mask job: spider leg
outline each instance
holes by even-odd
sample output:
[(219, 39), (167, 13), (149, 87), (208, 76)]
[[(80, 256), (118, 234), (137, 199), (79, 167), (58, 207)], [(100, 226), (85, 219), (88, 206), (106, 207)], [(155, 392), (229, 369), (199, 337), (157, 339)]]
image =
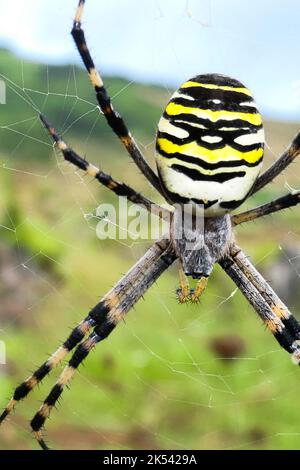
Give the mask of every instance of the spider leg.
[[(289, 319), (292, 315), (288, 309), (280, 299), (260, 273), (256, 269), (249, 259), (241, 249), (234, 243), (230, 248), (230, 254), (231, 256), (239, 267), (244, 273), (251, 283), (260, 293), (272, 310), (277, 316), (285, 321)], [(297, 328), (297, 334), (300, 334), (300, 326), (297, 321), (294, 326)]]
[(268, 203), (244, 212), (239, 214), (233, 215), (231, 218), (233, 225), (238, 225), (242, 223), (252, 221), (256, 219), (275, 212), (286, 209), (293, 206), (297, 205), (300, 201), (300, 191), (296, 191), (286, 195)]
[(81, 342), (93, 326), (94, 328), (102, 315), (108, 314), (112, 317), (117, 314), (118, 304), (124, 301), (135, 287), (136, 283), (147, 269), (160, 257), (167, 246), (167, 241), (162, 239), (149, 248), (145, 254), (129, 271), (118, 283), (114, 288), (110, 290), (97, 306), (92, 309), (84, 320), (77, 325), (72, 331), (66, 341), (31, 375), (15, 389), (13, 396), (7, 405), (0, 417), (0, 425), (11, 412), (19, 401), (25, 398), (52, 370), (57, 365), (73, 350), (75, 346)]
[(300, 360), (300, 325), (264, 279), (257, 271), (238, 247), (234, 246), (232, 250), (231, 256), (222, 259), (219, 263), (225, 271), (234, 282), (258, 314), (266, 326), (271, 332), (282, 348), (291, 354), (293, 362), (299, 364)]
[(109, 125), (118, 137), (125, 147), (127, 151), (143, 174), (158, 192), (162, 193), (160, 182), (157, 176), (153, 171), (144, 158), (134, 139), (128, 129), (123, 119), (118, 112), (115, 111), (111, 103), (111, 100), (101, 78), (100, 74), (96, 69), (85, 39), (85, 35), (81, 26), (81, 22), (85, 1), (86, 0), (79, 0), (78, 6), (75, 17), (71, 33), (82, 60), (86, 68), (95, 91), (98, 103)]
[(134, 190), (126, 184), (117, 181), (107, 174), (83, 158), (65, 143), (44, 115), (40, 115), (40, 119), (54, 141), (59, 150), (61, 151), (65, 159), (87, 173), (89, 175), (93, 177), (106, 187), (119, 196), (124, 196), (128, 198), (128, 200), (145, 208), (151, 213), (155, 214), (166, 220), (170, 220), (170, 216), (171, 212), (164, 208), (154, 203)]
[(251, 191), (250, 195), (252, 195), (264, 187), (278, 176), (300, 153), (300, 131), (295, 137), (290, 145), (284, 153), (257, 179)]
[[(93, 308), (96, 325), (90, 336), (77, 347), (70, 360), (42, 405), (31, 421), (31, 426), (35, 436), (43, 449), (48, 449), (42, 437), (41, 429), (63, 391), (66, 385), (68, 385), (78, 367), (88, 355), (98, 342), (104, 340), (123, 319), (125, 315), (159, 277), (173, 262), (177, 258), (174, 252), (170, 245), (164, 250), (160, 248), (159, 256), (157, 256), (150, 262), (144, 263), (143, 259), (136, 264), (141, 271), (139, 277), (135, 279), (127, 293), (121, 300), (115, 294), (113, 305), (113, 311), (107, 304), (104, 309), (103, 301)], [(128, 283), (126, 274), (122, 281), (118, 283), (116, 288), (121, 284)]]

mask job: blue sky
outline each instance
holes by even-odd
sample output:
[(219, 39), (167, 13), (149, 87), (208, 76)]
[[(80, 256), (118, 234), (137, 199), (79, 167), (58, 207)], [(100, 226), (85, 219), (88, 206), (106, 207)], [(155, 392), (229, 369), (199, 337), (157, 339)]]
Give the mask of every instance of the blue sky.
[[(230, 75), (244, 82), (254, 94), (260, 109), (266, 117), (300, 120), (300, 64), (298, 52), (300, 41), (300, 0), (103, 0), (87, 0), (84, 21), (88, 40), (98, 67), (103, 73), (121, 75), (129, 79), (175, 87), (188, 78), (201, 73), (217, 72)], [(77, 0), (0, 0), (1, 9), (0, 28), (0, 46), (8, 47), (21, 56), (47, 63), (80, 63), (69, 33)]]

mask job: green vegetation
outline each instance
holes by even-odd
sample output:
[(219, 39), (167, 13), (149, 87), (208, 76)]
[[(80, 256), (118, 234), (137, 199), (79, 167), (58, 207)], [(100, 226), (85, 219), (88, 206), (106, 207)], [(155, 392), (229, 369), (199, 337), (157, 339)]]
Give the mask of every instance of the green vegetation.
[[(47, 438), (56, 448), (214, 448), (300, 448), (300, 413), (298, 403), (300, 373), (257, 319), (255, 313), (221, 270), (216, 268), (200, 306), (179, 306), (176, 301), (177, 273), (174, 266), (146, 295), (106, 342), (100, 345), (82, 367), (47, 426)], [(7, 365), (0, 365), (0, 407), (4, 405), (14, 386), (45, 359), (97, 301), (144, 252), (149, 243), (144, 241), (100, 241), (95, 235), (95, 210), (99, 203), (117, 201), (112, 195), (56, 156), (31, 104), (43, 111), (74, 147), (97, 165), (159, 201), (109, 130), (95, 107), (93, 93), (83, 70), (70, 67), (54, 67), (22, 62), (7, 51), (0, 51), (1, 73), (8, 87), (7, 104), (0, 106), (0, 289), (1, 297), (0, 316), (1, 340), (6, 341)], [(167, 91), (160, 88), (133, 83), (117, 78), (107, 78), (110, 92), (115, 97), (114, 104), (124, 115), (151, 163), (153, 164), (155, 124), (168, 97)], [(299, 253), (299, 210), (295, 209), (237, 229), (237, 239), (267, 277), (273, 264), (285, 251), (285, 246), (292, 246)], [(29, 433), (28, 421), (60, 371), (60, 366), (16, 411), (0, 432), (0, 448), (37, 448)], [(267, 123), (267, 140), (277, 154), (285, 147), (297, 128), (296, 124)], [(284, 192), (284, 182), (299, 188), (299, 163), (250, 204), (260, 203)], [(221, 346), (226, 338), (235, 359), (229, 359)]]

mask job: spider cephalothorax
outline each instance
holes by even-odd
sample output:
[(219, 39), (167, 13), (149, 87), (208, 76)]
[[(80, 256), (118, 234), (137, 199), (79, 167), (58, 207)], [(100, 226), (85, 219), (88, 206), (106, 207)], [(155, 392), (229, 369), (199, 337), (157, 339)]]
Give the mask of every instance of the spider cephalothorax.
[[(30, 376), (15, 389), (13, 396), (5, 408), (0, 418), (1, 423), (22, 399), (73, 350), (71, 357), (56, 383), (31, 421), (31, 427), (41, 447), (47, 449), (41, 430), (52, 409), (80, 365), (97, 343), (105, 339), (123, 319), (125, 315), (167, 268), (179, 257), (180, 287), (177, 293), (180, 301), (197, 301), (204, 289), (214, 264), (218, 263), (235, 283), (282, 347), (291, 354), (295, 363), (300, 363), (300, 325), (235, 242), (232, 233), (232, 226), (296, 205), (300, 200), (300, 191), (295, 191), (259, 207), (234, 215), (226, 214), (241, 204), (245, 199), (267, 185), (300, 154), (300, 132), (295, 138), (291, 145), (273, 165), (257, 178), (263, 155), (263, 133), (261, 119), (251, 94), (240, 82), (220, 75), (200, 75), (184, 83), (172, 97), (159, 123), (157, 142), (159, 178), (147, 163), (120, 115), (112, 107), (110, 98), (90, 54), (81, 25), (84, 0), (80, 0), (75, 17), (72, 34), (95, 91), (98, 104), (108, 123), (138, 167), (150, 183), (171, 205), (178, 204), (181, 209), (185, 203), (192, 204), (191, 214), (200, 204), (203, 209), (200, 228), (194, 231), (195, 221), (193, 217), (182, 237), (164, 237), (153, 244), (144, 255), (102, 299), (73, 330), (63, 344)], [(65, 159), (86, 172), (119, 196), (126, 196), (131, 201), (171, 222), (176, 234), (183, 223), (175, 206), (170, 211), (154, 203), (124, 183), (115, 180), (80, 156), (65, 143), (43, 115), (41, 120)], [(185, 274), (200, 278), (195, 290), (190, 290)]]
[[(184, 211), (185, 206), (176, 206), (171, 226), (171, 242), (175, 252), (179, 259), (182, 271), (181, 276), (191, 276), (196, 279), (207, 278), (211, 274), (214, 265), (228, 254), (230, 245), (233, 241), (233, 236), (230, 216), (227, 214), (220, 216), (210, 217), (198, 216), (192, 216), (189, 210)], [(179, 295), (179, 301), (189, 300), (189, 294), (183, 298)], [(182, 285), (176, 293), (181, 294)], [(195, 296), (194, 301), (198, 300)]]

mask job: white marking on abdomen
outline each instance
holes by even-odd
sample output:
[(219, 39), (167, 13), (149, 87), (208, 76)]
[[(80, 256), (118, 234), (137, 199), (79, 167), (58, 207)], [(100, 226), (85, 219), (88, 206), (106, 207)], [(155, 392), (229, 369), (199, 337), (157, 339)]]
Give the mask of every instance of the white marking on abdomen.
[(201, 140), (209, 143), (215, 143), (220, 142), (223, 140), (222, 137), (214, 136), (205, 135), (207, 136), (203, 136), (202, 135)]
[(246, 101), (248, 102), (244, 102), (240, 103), (240, 106), (248, 106), (252, 107), (257, 108), (256, 103), (253, 101), (249, 102), (251, 101)]
[(158, 127), (159, 131), (164, 132), (179, 138), (184, 138), (189, 137), (189, 133), (185, 130), (173, 125), (166, 119), (162, 117), (159, 122)]
[(207, 127), (202, 124), (191, 122), (186, 121), (179, 119), (174, 119), (175, 122), (187, 124), (190, 126), (199, 128), (204, 129), (208, 129)]
[(183, 98), (191, 101), (195, 101), (196, 100), (192, 97), (191, 96), (176, 92), (172, 95), (172, 101), (175, 98)]
[(250, 130), (250, 128), (248, 127), (221, 127), (223, 128), (219, 128), (218, 130), (225, 131), (233, 131), (246, 130)]
[(234, 143), (235, 142), (241, 145), (247, 145), (263, 143), (264, 141), (264, 133), (263, 129), (261, 129), (256, 133), (243, 135), (238, 137), (234, 139)]

